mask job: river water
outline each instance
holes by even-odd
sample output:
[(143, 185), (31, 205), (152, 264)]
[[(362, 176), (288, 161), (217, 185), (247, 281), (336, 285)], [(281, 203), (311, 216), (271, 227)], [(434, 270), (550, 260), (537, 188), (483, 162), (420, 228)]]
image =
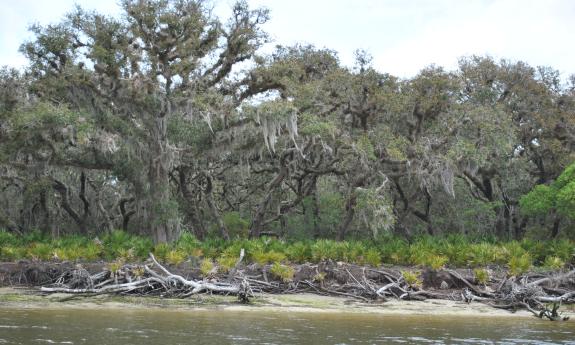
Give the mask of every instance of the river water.
[(240, 311), (213, 310), (209, 311), (191, 311), (152, 309), (103, 309), (87, 310), (65, 309), (11, 309), (0, 309), (0, 344), (96, 344), (100, 345), (193, 344), (308, 344), (312, 345), (329, 344), (575, 344), (575, 321), (557, 322), (541, 321), (535, 318), (516, 318), (426, 317), (418, 316), (404, 317), (367, 314), (278, 312)]

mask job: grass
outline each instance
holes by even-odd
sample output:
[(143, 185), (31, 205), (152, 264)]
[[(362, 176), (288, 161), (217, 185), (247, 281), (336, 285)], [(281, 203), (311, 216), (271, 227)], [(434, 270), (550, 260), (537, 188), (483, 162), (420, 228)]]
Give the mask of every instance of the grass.
[[(160, 262), (177, 265), (191, 258), (199, 258), (206, 267), (204, 275), (213, 270), (216, 262), (219, 271), (227, 271), (232, 268), (239, 257), (241, 249), (245, 249), (244, 263), (271, 264), (277, 268), (290, 263), (316, 263), (321, 261), (346, 262), (377, 267), (383, 264), (414, 266), (436, 270), (446, 267), (463, 267), (483, 269), (492, 266), (508, 266), (511, 275), (517, 275), (534, 268), (558, 270), (575, 264), (575, 242), (570, 240), (533, 241), (528, 239), (520, 241), (497, 242), (492, 239), (473, 239), (460, 235), (441, 237), (424, 236), (409, 242), (400, 238), (389, 236), (369, 241), (338, 241), (323, 239), (312, 241), (283, 241), (275, 238), (245, 239), (230, 241), (214, 238), (200, 241), (186, 231), (176, 243), (153, 245), (150, 239), (120, 231), (114, 231), (99, 238), (89, 238), (76, 235), (50, 239), (37, 232), (19, 236), (0, 230), (0, 261), (12, 261), (24, 259), (43, 261), (95, 261), (104, 260), (110, 262), (121, 259), (126, 262), (146, 260), (149, 252), (153, 252)], [(208, 262), (213, 266), (207, 268)]]

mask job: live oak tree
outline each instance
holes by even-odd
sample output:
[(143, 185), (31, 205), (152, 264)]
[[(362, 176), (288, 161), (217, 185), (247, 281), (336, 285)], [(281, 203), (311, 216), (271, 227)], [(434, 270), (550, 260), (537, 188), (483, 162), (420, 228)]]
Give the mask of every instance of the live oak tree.
[(169, 173), (178, 161), (183, 149), (173, 145), (168, 138), (168, 125), (173, 116), (202, 117), (208, 121), (213, 117), (231, 117), (243, 86), (241, 78), (231, 77), (234, 66), (250, 59), (267, 37), (259, 28), (269, 17), (266, 10), (250, 10), (245, 2), (234, 4), (231, 20), (223, 23), (213, 16), (209, 7), (202, 1), (144, 1), (126, 0), (121, 3), (123, 12), (119, 19), (78, 9), (59, 24), (32, 28), (36, 39), (23, 45), (22, 50), (31, 61), (31, 73), (37, 78), (35, 88), (42, 97), (67, 104), (76, 111), (85, 113), (103, 141), (101, 147), (90, 146), (92, 158), (92, 162), (78, 162), (81, 167), (113, 170), (118, 177), (130, 181), (136, 198), (136, 211), (156, 242), (173, 241), (178, 235), (180, 222), (178, 206), (171, 197)]

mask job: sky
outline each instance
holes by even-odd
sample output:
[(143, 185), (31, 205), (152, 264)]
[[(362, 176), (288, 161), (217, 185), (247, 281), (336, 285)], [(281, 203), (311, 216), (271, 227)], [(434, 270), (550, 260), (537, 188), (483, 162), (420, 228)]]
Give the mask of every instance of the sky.
[[(253, 7), (264, 6), (271, 10), (271, 20), (263, 26), (273, 39), (271, 46), (276, 44), (289, 45), (297, 43), (312, 44), (320, 48), (328, 48), (337, 51), (342, 62), (347, 65), (353, 65), (353, 52), (357, 49), (364, 49), (372, 55), (374, 68), (404, 78), (412, 77), (424, 67), (434, 64), (450, 69), (456, 68), (459, 57), (475, 54), (524, 61), (533, 66), (550, 66), (560, 71), (564, 78), (575, 72), (575, 0), (248, 0)], [(21, 67), (26, 65), (26, 60), (18, 51), (19, 44), (31, 37), (27, 29), (31, 23), (46, 24), (59, 21), (75, 4), (107, 14), (116, 15), (120, 12), (117, 0), (0, 0), (0, 66), (5, 65)], [(216, 14), (226, 17), (234, 0), (214, 0)]]

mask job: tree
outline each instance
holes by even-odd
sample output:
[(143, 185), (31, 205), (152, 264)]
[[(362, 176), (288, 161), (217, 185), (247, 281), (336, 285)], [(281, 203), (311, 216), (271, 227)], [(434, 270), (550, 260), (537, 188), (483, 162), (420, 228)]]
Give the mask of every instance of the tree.
[(78, 9), (61, 23), (44, 27), (34, 25), (35, 40), (22, 46), (22, 50), (31, 61), (30, 71), (36, 79), (34, 89), (42, 98), (69, 104), (74, 111), (84, 113), (98, 130), (98, 134), (108, 147), (92, 147), (94, 160), (91, 165), (79, 163), (82, 167), (112, 170), (118, 178), (129, 181), (136, 197), (136, 211), (156, 242), (174, 241), (178, 235), (180, 220), (178, 205), (171, 196), (169, 173), (177, 163), (184, 148), (174, 146), (168, 137), (168, 127), (171, 119), (177, 116), (202, 117), (209, 123), (213, 116), (229, 117), (240, 100), (239, 94), (244, 84), (231, 76), (234, 66), (251, 58), (267, 37), (259, 28), (268, 18), (267, 10), (250, 10), (245, 2), (239, 2), (234, 5), (231, 19), (226, 24), (213, 17), (207, 4), (202, 0), (150, 1), (124, 0), (122, 4), (122, 20)]
[(551, 232), (552, 237), (556, 237), (559, 233), (559, 227), (562, 217), (566, 218), (569, 220), (575, 220), (575, 162), (565, 169), (559, 177), (549, 185), (541, 184), (537, 185), (528, 193), (520, 198), (520, 205), (523, 211), (529, 215), (544, 217), (551, 217), (553, 220)]

